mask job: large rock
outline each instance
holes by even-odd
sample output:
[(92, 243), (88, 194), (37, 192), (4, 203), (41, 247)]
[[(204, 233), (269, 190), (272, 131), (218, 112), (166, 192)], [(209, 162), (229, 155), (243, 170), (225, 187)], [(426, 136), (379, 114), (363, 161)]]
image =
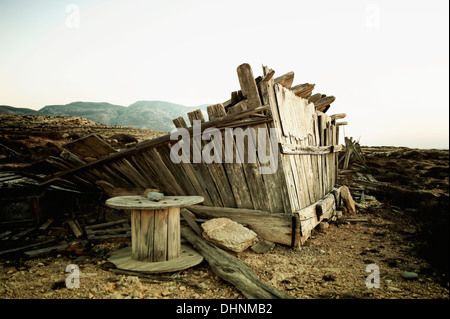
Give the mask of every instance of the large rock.
[(356, 213), (356, 209), (355, 204), (349, 189), (348, 187), (344, 185), (341, 189), (341, 198), (345, 206), (350, 214)]
[(207, 240), (222, 248), (239, 253), (258, 242), (257, 234), (251, 230), (227, 218), (215, 218), (217, 219), (212, 219), (202, 224), (203, 233), (203, 237)]

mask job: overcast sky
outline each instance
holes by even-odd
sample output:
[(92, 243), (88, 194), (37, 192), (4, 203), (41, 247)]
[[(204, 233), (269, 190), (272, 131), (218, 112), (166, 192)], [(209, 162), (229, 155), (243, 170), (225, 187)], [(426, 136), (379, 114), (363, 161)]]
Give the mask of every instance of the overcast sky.
[(50, 104), (65, 104), (75, 101), (107, 102), (127, 106), (139, 100), (161, 100), (191, 106), (224, 102), (230, 98), (230, 92), (240, 89), (235, 68), (245, 62), (251, 64), (255, 76), (262, 75), (262, 64), (275, 70), (277, 76), (291, 71), (295, 72), (294, 84), (316, 83), (314, 93), (334, 95), (336, 99), (327, 114), (347, 113), (345, 134), (360, 140), (362, 145), (388, 145), (424, 148), (449, 148), (449, 0), (405, 1), (353, 0), (344, 1), (256, 0), (225, 1), (207, 0), (150, 1), (78, 0), (0, 0), (0, 104), (37, 109)]

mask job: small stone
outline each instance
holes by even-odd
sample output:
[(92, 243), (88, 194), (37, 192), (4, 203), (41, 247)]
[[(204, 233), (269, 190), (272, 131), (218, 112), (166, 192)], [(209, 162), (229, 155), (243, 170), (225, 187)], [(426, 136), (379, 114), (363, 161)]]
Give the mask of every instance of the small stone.
[(165, 289), (162, 293), (161, 291), (161, 295), (165, 297), (171, 294), (171, 292), (166, 289), (166, 291)]
[(149, 192), (147, 195), (147, 197), (149, 200), (158, 201), (162, 200), (164, 198), (164, 194), (157, 192)]
[(243, 252), (244, 250), (258, 242), (257, 234), (251, 230), (228, 218), (214, 218), (202, 224), (203, 232), (203, 237), (219, 247), (238, 253)]
[(329, 228), (329, 223), (327, 222), (320, 222), (318, 226), (319, 230), (324, 230)]
[(414, 272), (403, 272), (401, 276), (402, 276), (402, 278), (409, 280), (413, 280), (418, 279), (418, 274)]
[(350, 214), (356, 213), (356, 209), (355, 204), (349, 189), (348, 187), (344, 185), (341, 189), (341, 197), (343, 201), (345, 206)]

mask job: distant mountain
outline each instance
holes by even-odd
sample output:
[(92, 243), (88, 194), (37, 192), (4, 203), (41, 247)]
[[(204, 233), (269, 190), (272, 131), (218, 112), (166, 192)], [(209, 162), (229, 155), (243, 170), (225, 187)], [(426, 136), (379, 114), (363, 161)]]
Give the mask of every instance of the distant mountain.
[(38, 111), (26, 108), (16, 108), (11, 106), (1, 105), (0, 106), (0, 114), (8, 114), (27, 115), (37, 115), (39, 114)]
[(44, 107), (38, 111), (24, 108), (16, 108), (9, 106), (0, 106), (0, 113), (27, 115), (48, 115), (71, 116), (82, 117), (106, 125), (127, 126), (144, 129), (152, 129), (160, 131), (170, 132), (174, 127), (172, 119), (182, 116), (187, 120), (186, 113), (196, 109), (200, 109), (204, 112), (205, 119), (207, 119), (206, 108), (208, 104), (192, 107), (161, 101), (139, 101), (127, 107), (103, 102), (74, 102), (64, 105), (49, 105)]

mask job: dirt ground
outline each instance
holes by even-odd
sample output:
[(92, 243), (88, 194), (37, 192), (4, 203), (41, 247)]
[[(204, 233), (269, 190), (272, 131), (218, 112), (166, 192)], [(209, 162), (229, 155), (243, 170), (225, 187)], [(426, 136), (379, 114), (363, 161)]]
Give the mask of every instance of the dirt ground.
[[(239, 254), (232, 253), (252, 268), (259, 278), (297, 299), (449, 299), (448, 239), (448, 151), (363, 147), (369, 168), (355, 166), (350, 170), (339, 172), (339, 183), (349, 186), (357, 204), (357, 214), (346, 214), (340, 219), (319, 225), (300, 251), (277, 244), (273, 250), (263, 254), (258, 254), (249, 249)], [(9, 299), (245, 299), (240, 291), (214, 274), (206, 261), (190, 269), (165, 274), (138, 276), (122, 275), (108, 259), (112, 251), (131, 245), (131, 238), (121, 238), (90, 241), (83, 237), (76, 239), (62, 222), (55, 221), (53, 232), (62, 232), (58, 239), (73, 246), (34, 258), (19, 253), (0, 255), (0, 298)], [(401, 187), (414, 197), (416, 201), (406, 199), (399, 194), (366, 190), (364, 203), (360, 198), (364, 185), (356, 179), (369, 173), (379, 181)], [(80, 277), (79, 288), (66, 288), (66, 267), (71, 264), (78, 265)], [(379, 287), (367, 288), (366, 279), (374, 272), (367, 266), (379, 268)], [(127, 217), (111, 210), (106, 217), (112, 220)], [(85, 211), (87, 221), (98, 215), (97, 211)], [(50, 235), (48, 231), (32, 237), (44, 240)], [(12, 239), (0, 240), (0, 245), (4, 246)], [(405, 272), (414, 273), (410, 279), (405, 278)], [(422, 193), (412, 193), (418, 190)]]

